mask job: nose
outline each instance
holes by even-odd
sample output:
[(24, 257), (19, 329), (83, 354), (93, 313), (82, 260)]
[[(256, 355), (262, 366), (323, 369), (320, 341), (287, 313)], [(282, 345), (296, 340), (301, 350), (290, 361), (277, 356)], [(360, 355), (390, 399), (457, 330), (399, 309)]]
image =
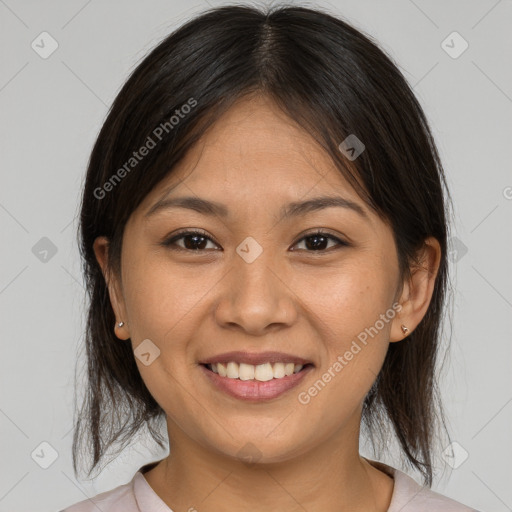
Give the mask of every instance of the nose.
[(251, 264), (238, 254), (233, 257), (231, 269), (222, 281), (219, 302), (216, 309), (216, 320), (223, 328), (240, 329), (249, 334), (259, 336), (279, 328), (283, 328), (291, 325), (297, 320), (297, 306), (296, 295), (287, 282), (288, 273), (281, 268), (277, 268), (275, 260), (269, 251), (263, 251)]

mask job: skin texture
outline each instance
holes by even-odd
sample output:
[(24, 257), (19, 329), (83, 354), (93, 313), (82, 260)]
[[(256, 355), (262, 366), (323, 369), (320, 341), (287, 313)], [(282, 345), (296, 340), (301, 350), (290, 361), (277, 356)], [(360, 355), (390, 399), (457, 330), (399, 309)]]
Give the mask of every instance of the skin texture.
[[(148, 367), (136, 358), (140, 374), (151, 393), (166, 413), (171, 454), (144, 476), (155, 491), (173, 510), (224, 511), (230, 510), (331, 512), (386, 511), (392, 496), (393, 480), (359, 456), (359, 433), (363, 400), (380, 370), (390, 342), (408, 343), (399, 326), (405, 324), (412, 333), (428, 309), (441, 252), (437, 240), (429, 238), (420, 256), (422, 265), (414, 270), (411, 280), (400, 282), (397, 255), (391, 227), (368, 208), (313, 139), (262, 95), (242, 100), (228, 111), (132, 214), (124, 231), (120, 277), (107, 272), (108, 241), (102, 236), (94, 242), (95, 254), (104, 272), (116, 318), (125, 325), (115, 328), (118, 339), (131, 341), (133, 349), (148, 338), (160, 349), (160, 355)], [(208, 357), (233, 350), (256, 352), (278, 350), (309, 359), (315, 366), (298, 387), (268, 402), (252, 403), (233, 398), (216, 389), (203, 374), (198, 362)], [(397, 302), (403, 307), (308, 404), (298, 402), (298, 393), (308, 390), (351, 345), (359, 333), (372, 325)], [(278, 221), (280, 207), (292, 201), (301, 201), (322, 195), (340, 195), (362, 206), (367, 218), (347, 208), (333, 207)], [(143, 216), (167, 193), (174, 197), (191, 195), (225, 204), (229, 217), (209, 216), (187, 209), (164, 209), (148, 217)], [(182, 228), (200, 228), (213, 240), (202, 240), (201, 250), (174, 250), (161, 244)], [(264, 250), (250, 265), (235, 251), (241, 242), (250, 235)], [(317, 251), (303, 237), (320, 228), (350, 244), (346, 247), (329, 238)], [(240, 458), (250, 442), (258, 449), (258, 462), (249, 465)], [(188, 242), (183, 238), (175, 242), (178, 248)]]

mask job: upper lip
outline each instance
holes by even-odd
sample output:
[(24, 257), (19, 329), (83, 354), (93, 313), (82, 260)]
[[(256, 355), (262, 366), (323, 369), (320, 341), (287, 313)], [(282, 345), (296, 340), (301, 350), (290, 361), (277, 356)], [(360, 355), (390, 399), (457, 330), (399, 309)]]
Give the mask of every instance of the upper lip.
[(304, 365), (308, 364), (312, 364), (312, 362), (303, 358), (291, 354), (280, 352), (270, 351), (257, 353), (253, 353), (241, 351), (232, 351), (212, 356), (200, 361), (200, 364), (208, 364), (233, 362), (257, 365), (267, 363), (279, 363), (277, 362), (300, 364)]

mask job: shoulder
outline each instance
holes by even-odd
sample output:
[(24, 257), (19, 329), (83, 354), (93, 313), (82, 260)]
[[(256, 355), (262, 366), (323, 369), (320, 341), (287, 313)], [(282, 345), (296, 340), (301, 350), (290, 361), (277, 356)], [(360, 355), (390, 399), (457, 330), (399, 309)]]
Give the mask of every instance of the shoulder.
[(135, 499), (133, 491), (133, 485), (134, 479), (129, 482), (113, 489), (99, 494), (94, 497), (80, 501), (59, 512), (98, 512), (99, 509), (103, 512), (138, 512), (138, 508)]
[(387, 512), (479, 512), (470, 507), (436, 492), (419, 484), (411, 477), (405, 473), (397, 469), (383, 463), (376, 461), (368, 461), (394, 478), (394, 487), (391, 502)]
[[(399, 505), (396, 511), (400, 510), (404, 512), (479, 512), (474, 509), (462, 503), (420, 485), (409, 476), (404, 473), (401, 474), (397, 469), (397, 479), (402, 483), (398, 486), (399, 491), (396, 499), (404, 505)], [(394, 512), (395, 509), (390, 508), (388, 512)], [(405, 484), (410, 480), (410, 485)]]

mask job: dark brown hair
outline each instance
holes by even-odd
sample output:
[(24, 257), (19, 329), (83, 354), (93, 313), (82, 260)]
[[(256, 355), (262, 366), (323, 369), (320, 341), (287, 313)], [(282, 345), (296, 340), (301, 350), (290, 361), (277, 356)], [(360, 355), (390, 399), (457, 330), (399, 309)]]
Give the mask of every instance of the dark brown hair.
[[(108, 449), (118, 444), (121, 451), (144, 426), (161, 448), (165, 443), (158, 426), (165, 413), (148, 391), (138, 371), (129, 341), (121, 343), (114, 333), (115, 318), (104, 278), (93, 251), (94, 240), (101, 235), (109, 238), (109, 269), (119, 273), (123, 234), (126, 221), (148, 193), (165, 177), (223, 112), (250, 94), (264, 94), (317, 140), (361, 196), (393, 229), (402, 279), (409, 277), (409, 268), (429, 235), (439, 240), (442, 254), (432, 298), (425, 316), (405, 342), (391, 343), (382, 368), (364, 402), (363, 421), (372, 439), (378, 433), (382, 440), (390, 424), (408, 462), (422, 473), (426, 485), (432, 484), (434, 447), (438, 427), (445, 424), (438, 391), (436, 372), (446, 291), (448, 287), (447, 245), (449, 195), (440, 159), (423, 110), (407, 82), (394, 63), (371, 38), (338, 17), (316, 9), (283, 5), (265, 10), (246, 6), (228, 6), (211, 9), (195, 17), (162, 41), (138, 65), (117, 95), (102, 127), (91, 154), (82, 198), (79, 239), (89, 303), (85, 342), (88, 382), (76, 422), (73, 443), (73, 463), (76, 476), (79, 456), (85, 452), (93, 456), (89, 475), (105, 456)], [(351, 133), (365, 144), (365, 150), (351, 162), (338, 146)], [(134, 153), (151, 139), (155, 144), (145, 157), (134, 161)], [(179, 122), (170, 122), (171, 116), (179, 116)]]

